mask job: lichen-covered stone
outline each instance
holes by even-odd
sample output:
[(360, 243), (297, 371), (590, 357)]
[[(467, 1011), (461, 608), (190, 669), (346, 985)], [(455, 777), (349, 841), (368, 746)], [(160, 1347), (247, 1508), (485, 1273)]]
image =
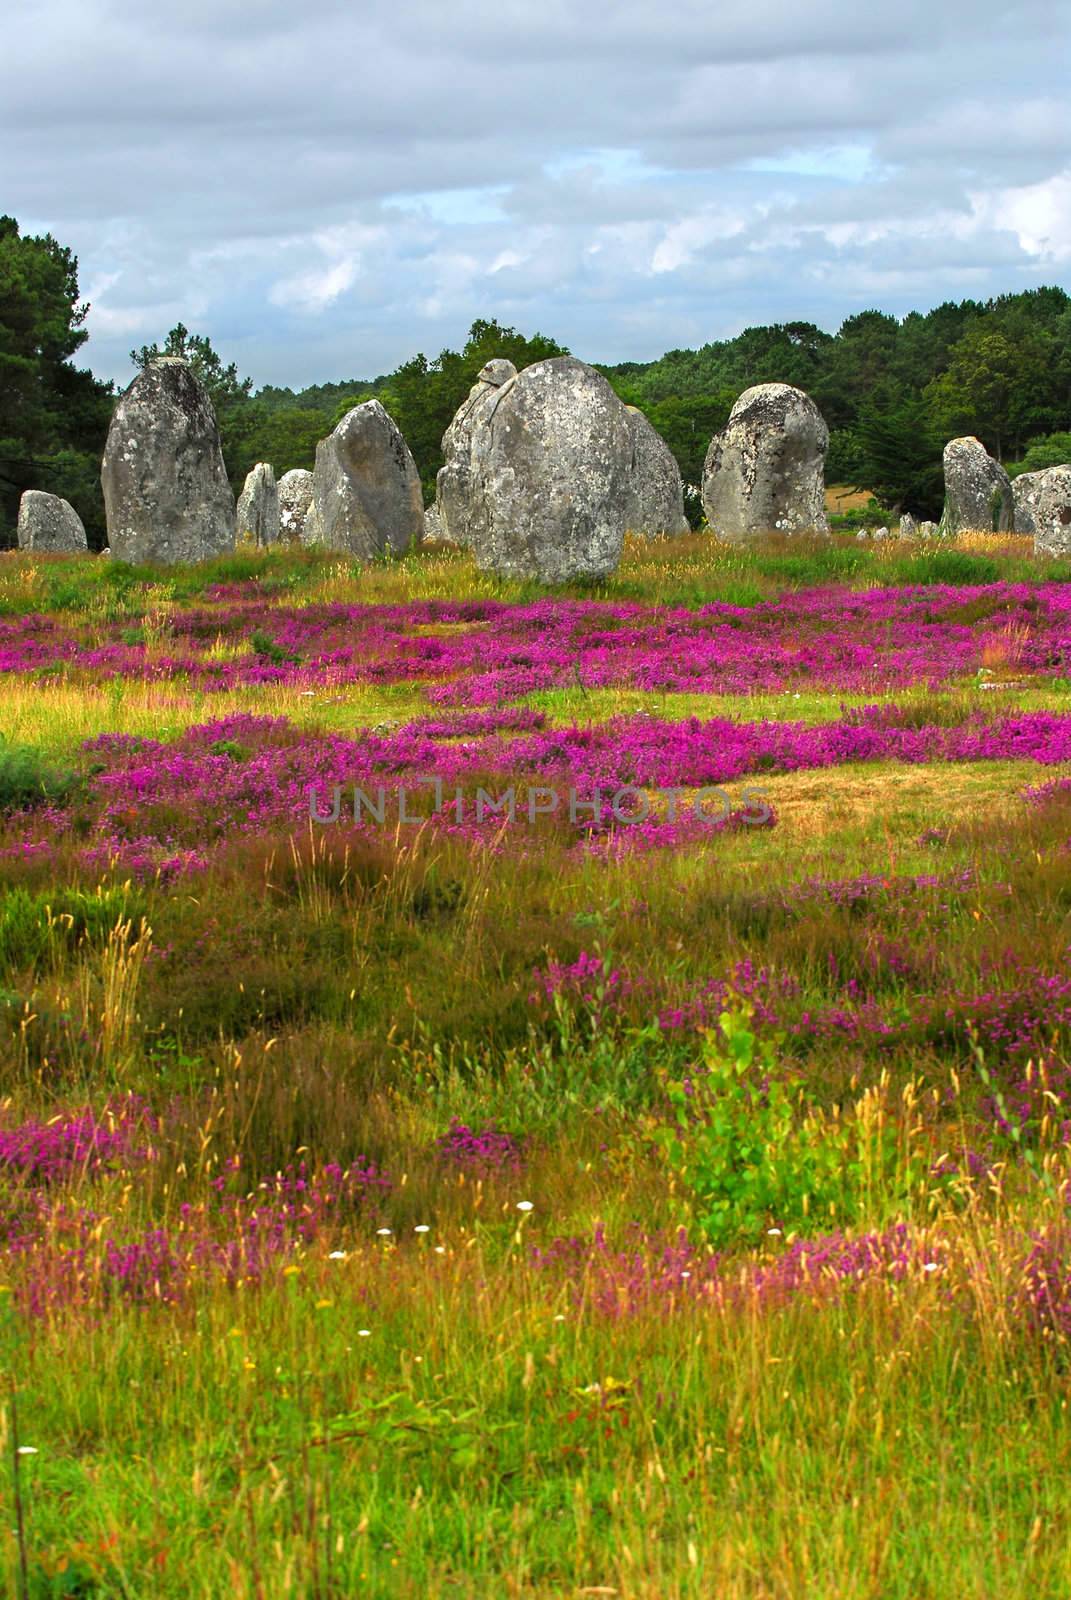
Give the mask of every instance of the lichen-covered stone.
[(86, 552), (88, 548), (87, 536), (81, 519), (67, 500), (43, 491), (27, 490), (21, 497), (17, 525), (17, 542), (20, 549), (69, 554)]
[(1035, 554), (1064, 555), (1071, 551), (1071, 465), (1059, 465), (1040, 471), (1021, 475), (1014, 480), (1015, 532), (1033, 534)]
[(829, 532), (824, 495), (824, 466), (829, 440), (828, 428), (813, 400), (802, 391), (786, 384), (770, 383), (750, 387), (736, 401), (725, 428), (713, 438), (704, 464), (703, 507), (709, 526), (719, 539), (741, 541), (761, 533)]
[(633, 446), (633, 462), (625, 521), (626, 531), (646, 536), (663, 535), (677, 536), (691, 531), (684, 511), (682, 479), (676, 459), (665, 442), (639, 408), (627, 407)]
[(898, 537), (902, 540), (916, 540), (919, 536), (919, 526), (915, 518), (909, 512), (901, 515), (898, 531)]
[(401, 555), (421, 539), (423, 531), (423, 501), (419, 473), (403, 436), (378, 400), (372, 399), (352, 409), (317, 447), (312, 503), (305, 527), (305, 540), (368, 561), (388, 551)]
[(257, 463), (247, 476), (237, 507), (237, 536), (239, 540), (250, 540), (258, 546), (269, 546), (278, 542), (280, 531), (280, 508), (278, 488), (273, 468), (268, 463)]
[(460, 545), (467, 544), (470, 515), (471, 459), (473, 438), (480, 425), (493, 413), (502, 387), (518, 376), (514, 363), (504, 358), (495, 358), (485, 364), (442, 438), (444, 465), (437, 474), (435, 504), (440, 530), (439, 537)]
[(602, 375), (573, 357), (558, 357), (534, 364), (502, 385), (472, 434), (469, 461), (470, 480), (468, 542), (481, 569), (552, 583), (603, 577), (614, 571), (620, 559), (629, 500), (633, 445), (627, 410)]
[(444, 542), (446, 537), (443, 528), (441, 515), (437, 503), (424, 510), (424, 524), (423, 543), (428, 544), (438, 544)]
[(1014, 524), (1014, 506), (1011, 484), (1005, 471), (988, 453), (977, 438), (968, 436), (951, 440), (944, 449), (945, 502), (940, 527), (942, 535), (953, 535), (965, 532), (987, 532), (1010, 531)]
[(110, 548), (116, 559), (167, 564), (200, 561), (233, 550), (235, 539), (235, 504), (224, 466), (218, 429), (209, 397), (186, 361), (172, 356), (153, 359), (120, 398), (111, 422), (101, 472)]
[(277, 488), (279, 508), (280, 538), (285, 541), (295, 543), (304, 541), (305, 530), (313, 495), (313, 473), (305, 469), (291, 469), (278, 480)]
[(924, 540), (936, 538), (940, 535), (940, 525), (930, 520), (924, 520), (918, 523), (918, 534), (919, 538)]

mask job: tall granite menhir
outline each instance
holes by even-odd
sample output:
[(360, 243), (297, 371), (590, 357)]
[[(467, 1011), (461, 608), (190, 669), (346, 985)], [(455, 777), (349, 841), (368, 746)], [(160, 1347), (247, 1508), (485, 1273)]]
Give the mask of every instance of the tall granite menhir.
[(423, 538), (423, 500), (418, 469), (401, 433), (378, 400), (370, 400), (352, 409), (317, 447), (312, 500), (303, 535), (304, 543), (315, 544), (368, 560), (389, 551), (400, 555)]
[(533, 364), (500, 387), (492, 409), (475, 427), (469, 444), (468, 542), (481, 569), (551, 583), (605, 576), (615, 570), (621, 555), (629, 501), (633, 446), (627, 410), (602, 375), (573, 357), (559, 357)]
[(748, 388), (735, 402), (725, 428), (713, 438), (705, 461), (702, 491), (704, 511), (711, 530), (720, 539), (733, 542), (770, 532), (829, 532), (824, 500), (824, 464), (829, 441), (828, 427), (809, 395), (787, 384), (769, 383)]
[(306, 469), (291, 469), (278, 480), (277, 489), (281, 540), (292, 543), (304, 542), (306, 525), (312, 503), (313, 485), (313, 473)]
[(966, 532), (1000, 532), (1013, 530), (1015, 517), (1014, 499), (1011, 484), (1002, 466), (991, 457), (976, 437), (966, 436), (949, 441), (943, 452), (945, 498), (940, 530), (943, 537)]
[(257, 463), (248, 474), (237, 507), (237, 534), (239, 539), (248, 539), (262, 548), (278, 543), (280, 533), (280, 507), (279, 492), (273, 468), (268, 463)]
[(110, 554), (126, 561), (167, 564), (201, 561), (233, 550), (235, 540), (235, 503), (224, 466), (218, 429), (209, 397), (187, 363), (177, 357), (158, 357), (151, 361), (120, 398), (110, 425), (101, 472)]
[(444, 465), (437, 474), (435, 509), (438, 517), (432, 521), (432, 537), (467, 545), (470, 515), (472, 448), (475, 434), (493, 415), (505, 386), (518, 375), (516, 366), (506, 358), (496, 358), (486, 362), (442, 438)]

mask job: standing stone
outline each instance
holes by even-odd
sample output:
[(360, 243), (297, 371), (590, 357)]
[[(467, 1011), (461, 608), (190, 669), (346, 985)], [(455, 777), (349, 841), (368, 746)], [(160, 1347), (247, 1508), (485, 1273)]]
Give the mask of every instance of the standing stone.
[(659, 535), (681, 536), (691, 530), (684, 511), (682, 479), (676, 459), (665, 442), (639, 408), (627, 407), (634, 452), (630, 491), (625, 519), (626, 531), (646, 536)]
[(21, 497), (17, 525), (17, 542), (20, 549), (59, 553), (85, 553), (88, 548), (86, 532), (80, 517), (66, 499), (42, 491), (28, 490)]
[(277, 542), (280, 531), (280, 513), (278, 489), (273, 468), (267, 463), (257, 463), (248, 475), (237, 508), (237, 536), (239, 540), (250, 539), (259, 546), (266, 547)]
[(277, 487), (279, 508), (280, 538), (292, 542), (305, 542), (305, 530), (313, 496), (313, 473), (305, 469), (291, 469), (280, 478)]
[(423, 528), (423, 499), (418, 469), (402, 435), (379, 401), (372, 399), (352, 409), (329, 436), (317, 445), (312, 504), (305, 528), (305, 543), (313, 543), (369, 560), (387, 551), (402, 553), (421, 540)]
[(930, 520), (923, 520), (918, 525), (918, 535), (920, 539), (924, 540), (936, 538), (940, 535), (940, 525)]
[(471, 439), (468, 541), (482, 570), (549, 583), (606, 576), (616, 569), (622, 549), (630, 490), (633, 446), (627, 410), (602, 375), (574, 357), (557, 357), (534, 364), (501, 386), (491, 409), (476, 428)]
[(1071, 550), (1071, 465), (1059, 465), (1035, 472), (1023, 474), (1014, 480), (1015, 532), (1034, 535), (1034, 554), (1065, 555)]
[(705, 461), (702, 499), (707, 522), (717, 537), (727, 541), (743, 540), (764, 532), (829, 532), (824, 493), (824, 464), (829, 441), (828, 427), (810, 396), (786, 384), (770, 383), (747, 388), (734, 405), (725, 428), (713, 438)]
[(437, 474), (435, 506), (441, 527), (441, 537), (460, 545), (467, 545), (470, 510), (472, 445), (476, 432), (494, 413), (502, 388), (518, 375), (516, 366), (506, 358), (495, 358), (485, 364), (441, 440), (445, 464)]
[(446, 537), (443, 529), (440, 511), (436, 503), (424, 510), (424, 524), (423, 543), (428, 544), (438, 544), (444, 542)]
[(919, 526), (912, 514), (906, 513), (901, 516), (899, 525), (898, 536), (901, 540), (916, 540), (919, 536)]
[(235, 504), (224, 466), (218, 429), (209, 397), (185, 360), (175, 357), (157, 357), (139, 374), (120, 399), (112, 417), (101, 472), (110, 550), (120, 560), (169, 564), (204, 560), (233, 550), (235, 539)]
[(969, 436), (951, 440), (944, 449), (945, 502), (940, 527), (942, 535), (953, 535), (963, 532), (1010, 532), (1014, 523), (1014, 505), (1011, 484), (1003, 468), (991, 457), (977, 438)]

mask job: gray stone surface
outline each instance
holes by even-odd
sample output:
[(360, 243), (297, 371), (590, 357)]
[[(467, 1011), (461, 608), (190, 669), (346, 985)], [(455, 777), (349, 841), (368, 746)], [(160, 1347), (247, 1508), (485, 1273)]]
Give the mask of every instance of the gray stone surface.
[(829, 439), (828, 428), (816, 405), (803, 391), (784, 384), (769, 383), (751, 387), (738, 398), (725, 427), (711, 442), (704, 468), (702, 498), (708, 524), (716, 536), (727, 541), (743, 540), (762, 533), (829, 532), (824, 500), (824, 465)]
[(177, 357), (158, 357), (141, 372), (120, 399), (112, 417), (101, 472), (110, 549), (117, 559), (167, 564), (200, 561), (232, 550), (235, 542), (235, 502), (224, 468), (217, 425), (209, 397), (187, 363)]
[(17, 525), (17, 542), (20, 549), (69, 554), (86, 552), (88, 548), (86, 532), (80, 517), (67, 500), (43, 491), (27, 490), (21, 497)]
[(420, 541), (423, 531), (423, 500), (418, 470), (402, 435), (379, 401), (372, 399), (352, 409), (317, 449), (312, 502), (303, 540), (368, 560), (388, 551), (401, 554)]
[(921, 540), (937, 538), (940, 533), (940, 525), (930, 520), (923, 520), (918, 525), (918, 535)]
[(898, 535), (901, 540), (916, 540), (919, 536), (919, 526), (915, 518), (909, 512), (901, 515), (898, 531)]
[(677, 536), (691, 531), (684, 511), (682, 478), (676, 459), (665, 442), (639, 408), (626, 407), (633, 443), (633, 464), (625, 522), (626, 531), (646, 536), (665, 535)]
[(437, 503), (424, 510), (424, 524), (423, 543), (428, 544), (436, 544), (444, 542), (446, 537), (443, 528), (441, 515)]
[(440, 526), (440, 537), (461, 545), (468, 544), (468, 529), (471, 512), (471, 457), (474, 436), (483, 423), (493, 414), (503, 386), (519, 375), (513, 363), (503, 358), (495, 358), (485, 364), (442, 439), (444, 463), (437, 476), (435, 506)]
[(278, 480), (277, 490), (278, 496), (281, 540), (291, 542), (304, 542), (305, 529), (313, 497), (313, 473), (305, 469), (291, 469)]
[(987, 532), (1010, 531), (1014, 523), (1014, 508), (1011, 484), (1003, 468), (991, 457), (977, 438), (968, 436), (951, 440), (944, 449), (945, 502), (940, 527), (942, 534), (950, 536), (963, 532)]
[(280, 511), (278, 487), (272, 466), (266, 463), (257, 463), (248, 474), (237, 507), (237, 536), (239, 540), (249, 539), (259, 546), (269, 546), (278, 542), (280, 531)]
[(1033, 534), (1035, 554), (1065, 555), (1071, 550), (1071, 465), (1059, 465), (1040, 471), (1021, 475), (1013, 481), (1016, 532)]
[(480, 567), (506, 576), (534, 578), (547, 583), (606, 576), (616, 568), (622, 550), (634, 448), (627, 410), (603, 376), (574, 357), (559, 357), (534, 364), (501, 386), (471, 438), (468, 541)]

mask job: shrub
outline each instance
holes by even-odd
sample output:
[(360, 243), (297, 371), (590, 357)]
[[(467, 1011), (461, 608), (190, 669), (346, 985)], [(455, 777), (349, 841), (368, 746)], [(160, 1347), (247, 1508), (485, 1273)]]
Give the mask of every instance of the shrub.
[(49, 803), (60, 803), (70, 796), (79, 781), (76, 773), (51, 766), (35, 746), (17, 745), (0, 745), (0, 811), (9, 812)]
[(282, 665), (288, 663), (299, 664), (301, 658), (288, 650), (261, 630), (254, 630), (250, 642), (253, 653), (269, 661), (274, 665)]
[(141, 897), (124, 887), (87, 892), (75, 889), (57, 889), (48, 893), (33, 894), (22, 888), (11, 889), (0, 900), (0, 972), (8, 973), (30, 968), (38, 970), (85, 941), (101, 948), (119, 923), (138, 919), (144, 909)]
[(754, 1243), (766, 1227), (793, 1228), (865, 1220), (876, 1224), (910, 1205), (931, 1175), (931, 1164), (918, 1137), (910, 1084), (904, 1091), (904, 1116), (898, 1120), (887, 1115), (884, 1084), (861, 1095), (849, 1117), (827, 1116), (809, 1104), (802, 1089), (791, 1089), (778, 1074), (777, 1036), (758, 1039), (749, 1027), (750, 1009), (722, 1013), (719, 1031), (705, 1034), (704, 1069), (694, 1080), (667, 1084), (674, 1124), (656, 1133), (670, 1166), (689, 1199), (699, 1229), (716, 1248)]

